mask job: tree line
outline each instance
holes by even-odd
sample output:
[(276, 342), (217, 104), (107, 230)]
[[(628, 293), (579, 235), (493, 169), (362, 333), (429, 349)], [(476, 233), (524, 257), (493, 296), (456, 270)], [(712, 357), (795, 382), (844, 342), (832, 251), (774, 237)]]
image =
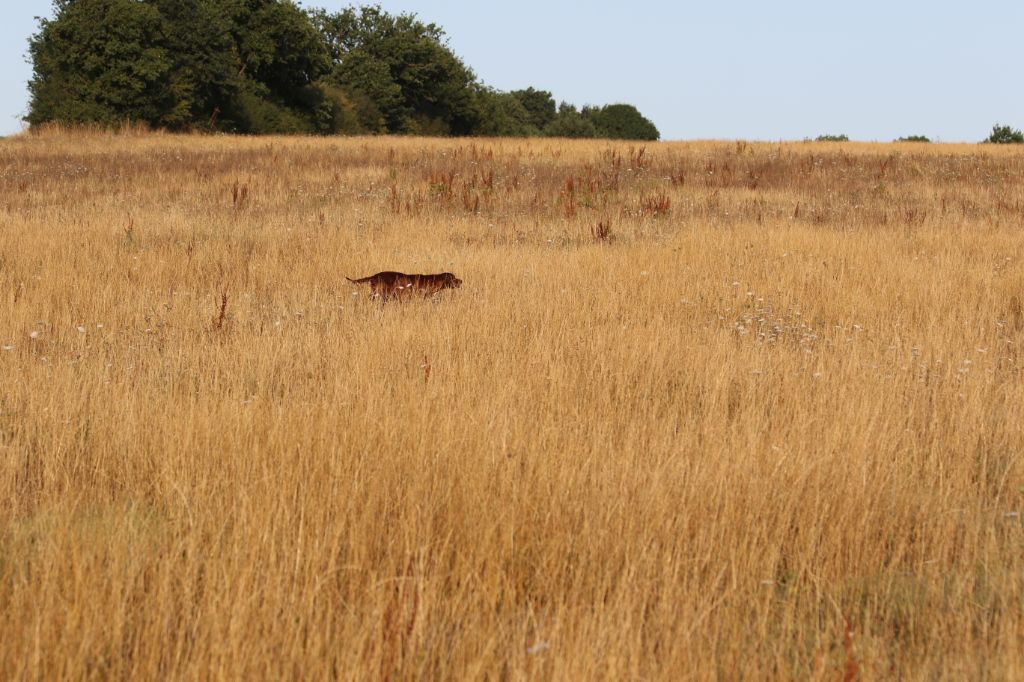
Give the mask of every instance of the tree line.
[(551, 92), (532, 88), (503, 92), (486, 86), (449, 47), (444, 29), (410, 14), (391, 15), (377, 6), (349, 7), (333, 14), (321, 9), (303, 10), (290, 0), (53, 0), (54, 18), (40, 19), (39, 30), (29, 39), (29, 55), (33, 66), (27, 122), (32, 126), (50, 122), (112, 126), (131, 122), (174, 131), (216, 131), (249, 134), (385, 134), (594, 137), (657, 141), (658, 129), (631, 104), (577, 107), (564, 102), (557, 104)]

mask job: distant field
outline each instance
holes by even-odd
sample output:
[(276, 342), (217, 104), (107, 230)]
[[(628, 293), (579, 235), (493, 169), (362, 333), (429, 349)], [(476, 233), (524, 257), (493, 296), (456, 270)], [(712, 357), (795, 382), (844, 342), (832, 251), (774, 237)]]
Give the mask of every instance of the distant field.
[[(1022, 679), (1024, 672), (1024, 151), (997, 146), (695, 143), (630, 144), (548, 140), (310, 139), (49, 133), (0, 141), (0, 679), (645, 679)], [(381, 305), (346, 280), (379, 271), (454, 272), (465, 284), (431, 299)]]

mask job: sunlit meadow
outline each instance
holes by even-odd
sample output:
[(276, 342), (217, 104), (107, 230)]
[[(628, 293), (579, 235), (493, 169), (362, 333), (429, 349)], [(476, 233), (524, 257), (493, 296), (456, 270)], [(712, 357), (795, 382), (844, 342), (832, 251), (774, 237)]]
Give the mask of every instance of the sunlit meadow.
[[(0, 140), (0, 677), (7, 679), (609, 679), (1003, 679), (1024, 678), (1024, 152), (988, 145), (670, 143), (638, 145), (594, 141), (250, 138), (52, 131)], [(347, 280), (380, 271), (453, 272), (465, 282), (432, 298), (381, 303)]]

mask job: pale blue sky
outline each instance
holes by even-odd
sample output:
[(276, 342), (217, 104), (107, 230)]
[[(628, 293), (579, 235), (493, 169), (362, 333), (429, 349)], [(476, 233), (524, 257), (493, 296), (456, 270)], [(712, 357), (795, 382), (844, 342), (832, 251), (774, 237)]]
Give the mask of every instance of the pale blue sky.
[[(451, 47), (488, 84), (503, 90), (534, 86), (578, 105), (630, 102), (656, 123), (664, 139), (736, 138), (774, 140), (844, 133), (853, 139), (886, 141), (902, 135), (919, 134), (946, 141), (977, 141), (986, 136), (996, 121), (1024, 129), (1024, 0), (931, 1), (865, 0), (850, 2), (783, 0), (774, 3), (745, 0), (690, 2), (650, 1), (583, 3), (533, 0), (499, 3), (459, 0), (424, 2), (386, 0), (379, 3), (390, 13), (411, 12), (446, 29)], [(34, 16), (51, 14), (50, 0), (0, 0), (0, 135), (20, 130), (19, 118), (27, 109), (26, 39), (36, 30)], [(336, 0), (308, 0), (302, 4), (335, 10), (353, 3)]]

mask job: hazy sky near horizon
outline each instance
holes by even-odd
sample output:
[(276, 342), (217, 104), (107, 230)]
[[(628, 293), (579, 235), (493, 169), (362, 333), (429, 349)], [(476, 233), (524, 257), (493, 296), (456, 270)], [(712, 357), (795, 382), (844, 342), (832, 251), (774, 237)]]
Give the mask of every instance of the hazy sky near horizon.
[[(833, 3), (807, 0), (691, 2), (598, 0), (584, 5), (556, 0), (489, 3), (460, 0), (437, 1), (381, 0), (378, 4), (391, 13), (411, 12), (446, 29), (450, 46), (486, 84), (504, 90), (532, 87), (551, 91), (556, 99), (581, 105), (630, 102), (655, 123), (665, 139), (739, 138), (768, 140), (800, 139), (826, 133), (849, 135), (851, 139), (887, 141), (903, 135), (922, 134), (942, 141), (979, 141), (997, 121), (1024, 129), (1024, 38), (1024, 3), (1019, 0), (936, 1), (864, 0), (858, 3)], [(38, 28), (34, 16), (51, 16), (51, 0), (0, 0), (0, 135), (18, 132), (28, 105), (27, 39)], [(341, 0), (306, 0), (300, 4), (334, 11), (354, 3)]]

